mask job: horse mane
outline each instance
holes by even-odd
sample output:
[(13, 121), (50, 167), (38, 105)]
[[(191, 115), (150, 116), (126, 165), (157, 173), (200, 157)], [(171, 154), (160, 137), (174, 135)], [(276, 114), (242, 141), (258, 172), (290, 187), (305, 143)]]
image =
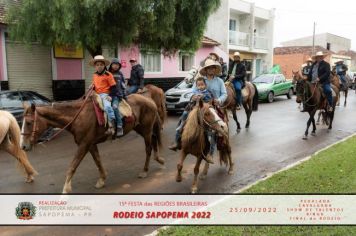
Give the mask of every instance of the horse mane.
[(198, 113), (199, 110), (198, 107), (195, 107), (189, 114), (188, 118), (187, 118), (185, 126), (183, 132), (182, 137), (182, 141), (185, 140), (186, 140), (189, 142), (191, 142), (195, 140), (200, 136), (202, 132), (199, 132), (200, 127)]

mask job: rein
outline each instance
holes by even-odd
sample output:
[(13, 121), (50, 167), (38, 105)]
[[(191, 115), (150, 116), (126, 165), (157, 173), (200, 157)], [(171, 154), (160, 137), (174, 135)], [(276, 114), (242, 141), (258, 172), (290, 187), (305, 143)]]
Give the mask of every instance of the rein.
[[(319, 82), (316, 83), (311, 96), (305, 101), (305, 105), (306, 104), (312, 99), (318, 86)], [(315, 106), (318, 104), (316, 103), (313, 105), (308, 104), (310, 106)]]

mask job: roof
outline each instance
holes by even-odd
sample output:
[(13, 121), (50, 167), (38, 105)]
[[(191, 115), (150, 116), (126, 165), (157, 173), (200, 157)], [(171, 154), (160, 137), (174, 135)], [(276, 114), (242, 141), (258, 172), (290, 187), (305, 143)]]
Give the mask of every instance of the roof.
[(206, 36), (203, 36), (202, 43), (203, 45), (216, 46), (222, 45), (220, 43)]
[[(312, 55), (313, 51), (313, 47), (311, 46), (288, 46), (286, 47), (278, 47), (274, 48), (274, 55), (280, 55), (297, 54), (305, 54)], [(334, 54), (334, 52), (326, 49), (320, 46), (315, 46), (314, 52), (322, 51), (323, 53), (328, 54)]]

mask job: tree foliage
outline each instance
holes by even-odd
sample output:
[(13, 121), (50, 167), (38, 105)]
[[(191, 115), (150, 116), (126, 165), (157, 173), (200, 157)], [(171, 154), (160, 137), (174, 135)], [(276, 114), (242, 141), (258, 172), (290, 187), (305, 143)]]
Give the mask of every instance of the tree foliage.
[(119, 44), (125, 46), (135, 43), (154, 49), (162, 48), (169, 52), (173, 52), (177, 49), (190, 50), (196, 50), (203, 35), (207, 20), (210, 14), (220, 6), (220, 0), (125, 0), (22, 0), (20, 4), (14, 4), (10, 6), (7, 21), (10, 31), (10, 37), (15, 40), (19, 40), (27, 43), (34, 42), (39, 42), (46, 45), (61, 44), (82, 45), (93, 55), (100, 54), (103, 45), (115, 47)]

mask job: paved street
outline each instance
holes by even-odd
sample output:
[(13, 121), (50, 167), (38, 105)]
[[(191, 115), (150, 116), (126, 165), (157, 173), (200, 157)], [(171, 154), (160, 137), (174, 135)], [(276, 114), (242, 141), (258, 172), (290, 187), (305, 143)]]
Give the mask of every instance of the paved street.
[[(236, 169), (233, 175), (229, 176), (225, 167), (221, 167), (217, 164), (211, 166), (208, 178), (200, 183), (199, 187), (201, 193), (230, 193), (238, 190), (245, 186), (254, 182), (270, 173), (278, 170), (311, 154), (316, 151), (356, 132), (356, 97), (353, 90), (349, 94), (348, 107), (337, 107), (333, 129), (329, 134), (326, 126), (317, 126), (317, 137), (310, 137), (308, 141), (302, 140), (308, 115), (298, 111), (294, 96), (291, 101), (284, 97), (277, 98), (273, 104), (261, 104), (258, 112), (252, 114), (250, 130), (243, 129), (239, 134), (234, 133), (235, 127), (234, 122), (230, 122), (233, 157)], [(146, 179), (138, 179), (137, 175), (143, 168), (145, 155), (143, 139), (136, 134), (132, 133), (119, 140), (102, 144), (99, 147), (104, 166), (108, 172), (108, 177), (105, 189), (97, 190), (94, 186), (98, 177), (98, 172), (91, 156), (87, 155), (78, 169), (72, 182), (73, 193), (188, 193), (192, 182), (194, 157), (188, 157), (185, 164), (184, 179), (182, 183), (175, 183), (176, 165), (179, 157), (178, 153), (170, 151), (167, 147), (173, 139), (178, 116), (170, 116), (164, 128), (164, 142), (162, 154), (166, 161), (164, 169), (152, 159), (149, 174)], [(55, 140), (44, 145), (38, 145), (29, 155), (30, 161), (40, 174), (31, 185), (24, 183), (23, 177), (17, 169), (14, 160), (7, 154), (0, 152), (0, 193), (61, 193), (67, 168), (73, 157), (76, 147), (70, 134), (64, 134)], [(71, 227), (64, 229), (60, 227), (1, 227), (0, 235), (47, 235), (56, 233), (72, 235), (79, 227)], [(86, 235), (137, 235), (151, 232), (155, 227), (81, 227), (82, 232)], [(240, 111), (238, 116), (244, 126), (245, 120), (245, 113)]]

